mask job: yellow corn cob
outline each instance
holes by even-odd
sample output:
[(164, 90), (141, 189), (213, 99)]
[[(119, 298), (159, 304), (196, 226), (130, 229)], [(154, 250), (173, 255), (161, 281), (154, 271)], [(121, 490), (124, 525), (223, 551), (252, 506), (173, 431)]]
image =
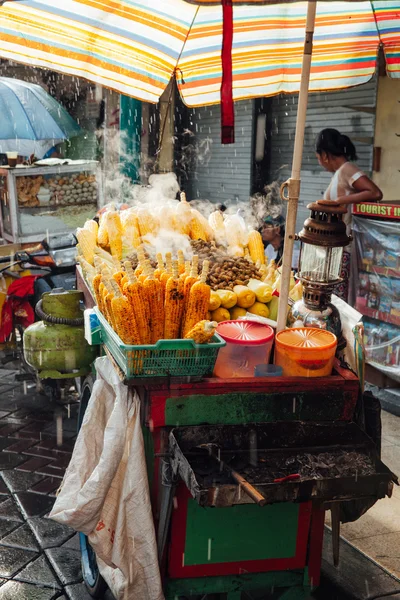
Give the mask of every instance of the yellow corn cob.
[(128, 244), (135, 248), (139, 247), (141, 242), (140, 237), (139, 223), (137, 214), (132, 209), (128, 209), (121, 212), (121, 218), (122, 232)]
[(150, 260), (145, 260), (144, 262), (143, 269), (143, 273), (138, 277), (139, 281), (143, 283), (147, 278), (149, 275), (153, 273), (153, 269), (152, 271)]
[(138, 281), (133, 272), (131, 264), (126, 261), (125, 264), (128, 280), (124, 287), (124, 293), (134, 310), (135, 316), (139, 331), (140, 338), (142, 344), (147, 344), (151, 343), (150, 317), (151, 313), (151, 309), (149, 305), (145, 288), (143, 284)]
[(96, 220), (91, 219), (86, 221), (84, 225), (84, 229), (86, 229), (90, 231), (93, 235), (94, 236), (96, 245), (97, 245), (97, 239), (99, 226)]
[(160, 225), (158, 220), (155, 215), (151, 214), (147, 208), (140, 208), (137, 212), (138, 222), (140, 234), (141, 237), (144, 238), (149, 235), (157, 235)]
[(86, 260), (83, 256), (79, 256), (76, 258), (76, 262), (81, 266), (82, 271), (85, 276), (86, 280), (91, 281), (96, 274), (96, 269), (89, 263)]
[(125, 274), (122, 270), (118, 271), (113, 274), (113, 278), (116, 282), (122, 291), (123, 290), (123, 286), (122, 281), (125, 276)]
[(94, 234), (90, 231), (88, 229), (78, 228), (76, 234), (80, 247), (82, 254), (85, 259), (89, 264), (94, 265), (94, 249), (96, 245), (96, 238)]
[(172, 273), (172, 256), (170, 252), (166, 252), (166, 265), (165, 270), (162, 274), (160, 278), (160, 283), (161, 281), (164, 291), (165, 291), (168, 279), (171, 277)]
[(208, 223), (207, 219), (198, 211), (195, 209), (191, 209), (192, 218), (190, 225), (190, 237), (195, 240), (197, 239), (201, 239), (205, 241), (210, 241), (213, 237), (213, 233), (211, 228)]
[(160, 279), (161, 276), (165, 269), (164, 267), (164, 263), (163, 258), (161, 253), (157, 253), (156, 258), (157, 256), (157, 268), (154, 272), (154, 276), (158, 279)]
[(208, 221), (210, 226), (214, 233), (215, 238), (218, 244), (225, 245), (227, 244), (227, 238), (224, 219), (221, 211), (217, 210), (210, 214)]
[(183, 330), (183, 336), (185, 337), (188, 332), (200, 321), (204, 319), (207, 314), (210, 301), (210, 287), (205, 283), (208, 275), (208, 269), (209, 265), (208, 261), (204, 261), (202, 274), (200, 280), (193, 285), (190, 290), (188, 303), (187, 304), (185, 318), (185, 322)]
[(107, 219), (108, 211), (102, 215), (100, 219), (100, 223), (99, 225), (97, 237), (97, 244), (103, 248), (107, 248), (109, 245), (108, 232), (107, 223)]
[(123, 259), (122, 258), (122, 227), (119, 215), (116, 211), (111, 211), (108, 213), (107, 224), (108, 236), (111, 255), (119, 260)]
[(175, 213), (175, 230), (179, 233), (186, 235), (190, 235), (190, 230), (192, 217), (190, 205), (187, 201), (186, 195), (183, 191), (180, 195), (180, 202), (176, 208)]
[(183, 274), (185, 271), (185, 263), (184, 254), (182, 250), (178, 250), (177, 254), (178, 256), (178, 267), (179, 275)]
[(185, 335), (185, 339), (193, 339), (196, 344), (203, 344), (207, 343), (211, 340), (214, 335), (218, 323), (214, 321), (202, 320), (194, 326), (194, 328)]
[(265, 254), (264, 247), (261, 234), (257, 230), (252, 230), (249, 234), (248, 242), (248, 246), (251, 258), (255, 264), (258, 261), (260, 261), (260, 264), (265, 264)]
[(144, 292), (148, 307), (147, 313), (149, 317), (150, 338), (148, 343), (155, 344), (159, 339), (163, 339), (164, 333), (164, 291), (161, 282), (153, 276), (154, 274), (151, 269), (148, 269), (148, 275), (143, 284)]
[(178, 266), (176, 260), (173, 263), (173, 273), (167, 282), (165, 292), (165, 304), (164, 327), (164, 339), (177, 339), (179, 336), (183, 311), (183, 303), (184, 299), (183, 290), (183, 282), (179, 279)]
[(121, 292), (117, 284), (111, 279), (111, 283), (114, 293), (114, 297), (111, 302), (111, 308), (114, 320), (115, 320), (116, 332), (125, 344), (134, 345), (138, 345), (141, 343), (139, 331), (136, 321), (134, 311), (129, 301)]

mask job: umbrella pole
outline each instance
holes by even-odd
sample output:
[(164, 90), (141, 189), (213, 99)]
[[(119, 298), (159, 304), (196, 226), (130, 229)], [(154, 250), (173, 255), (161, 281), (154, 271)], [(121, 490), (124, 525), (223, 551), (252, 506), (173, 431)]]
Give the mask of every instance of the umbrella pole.
[(288, 201), (283, 257), (282, 261), (280, 295), (277, 322), (277, 332), (283, 330), (286, 326), (290, 279), (292, 264), (292, 259), (296, 225), (297, 210), (300, 191), (300, 177), (302, 160), (309, 85), (314, 31), (317, 0), (308, 0), (305, 39), (299, 95), (294, 148), (291, 177), (281, 188), (281, 194), (283, 199)]

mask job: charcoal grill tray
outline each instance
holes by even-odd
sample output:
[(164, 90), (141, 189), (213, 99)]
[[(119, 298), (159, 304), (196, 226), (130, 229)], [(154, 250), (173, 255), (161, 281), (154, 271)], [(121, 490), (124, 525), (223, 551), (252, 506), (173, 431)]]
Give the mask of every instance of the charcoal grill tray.
[[(354, 423), (315, 423), (294, 421), (296, 422), (277, 422), (238, 426), (234, 425), (177, 427), (170, 432), (170, 451), (172, 468), (183, 480), (194, 498), (203, 506), (226, 506), (253, 502), (239, 487), (230, 475), (229, 466), (240, 472), (266, 499), (268, 503), (293, 501), (302, 502), (310, 500), (328, 501), (368, 498), (378, 499), (390, 494), (394, 482), (398, 484), (397, 477), (379, 460), (373, 441)], [(331, 454), (329, 465), (334, 465), (333, 476), (326, 472), (303, 476), (300, 480), (274, 483), (270, 464), (281, 463), (283, 458), (309, 456), (317, 458), (322, 452)], [(356, 470), (353, 474), (337, 475), (343, 466), (343, 452), (351, 452), (362, 461), (370, 461), (371, 469), (365, 474)], [(204, 444), (216, 444), (220, 449), (220, 457), (229, 467), (221, 470), (217, 460), (197, 448)], [(249, 468), (253, 456), (247, 451), (256, 439), (257, 458), (266, 461), (268, 468), (263, 465)], [(278, 476), (293, 474), (289, 467), (286, 472), (279, 471)]]

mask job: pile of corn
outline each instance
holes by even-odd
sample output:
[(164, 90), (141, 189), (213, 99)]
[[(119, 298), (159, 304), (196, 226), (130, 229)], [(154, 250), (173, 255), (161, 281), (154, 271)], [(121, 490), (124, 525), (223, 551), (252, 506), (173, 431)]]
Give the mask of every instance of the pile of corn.
[(184, 260), (183, 251), (178, 252), (177, 260), (173, 260), (171, 254), (167, 253), (165, 258), (159, 253), (157, 268), (153, 269), (150, 262), (146, 257), (143, 248), (138, 248), (139, 263), (135, 271), (130, 261), (121, 262), (114, 258), (113, 264), (98, 255), (94, 257), (94, 271), (92, 271), (92, 288), (98, 307), (125, 345), (154, 345), (160, 339), (192, 339), (199, 344), (207, 343), (213, 337), (217, 323), (211, 323), (206, 319), (210, 298), (210, 287), (206, 284), (209, 262), (204, 260), (200, 274), (198, 257), (194, 256), (191, 262)]

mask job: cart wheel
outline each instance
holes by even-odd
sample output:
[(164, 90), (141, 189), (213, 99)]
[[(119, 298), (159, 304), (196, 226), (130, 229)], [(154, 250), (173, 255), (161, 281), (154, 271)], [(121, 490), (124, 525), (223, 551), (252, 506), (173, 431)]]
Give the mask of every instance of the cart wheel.
[[(101, 576), (97, 565), (96, 556), (89, 543), (87, 537), (81, 533), (79, 535), (83, 578), (87, 589), (90, 595), (94, 598), (102, 598), (108, 587), (104, 580)], [(81, 389), (80, 404), (78, 418), (78, 432), (80, 428), (92, 391), (94, 381), (92, 376), (88, 376), (84, 381)]]
[(103, 598), (104, 595), (108, 588), (107, 584), (101, 576), (98, 568), (95, 554), (90, 545), (87, 538), (83, 533), (79, 534), (81, 554), (82, 572), (85, 585), (90, 595), (94, 598)]

